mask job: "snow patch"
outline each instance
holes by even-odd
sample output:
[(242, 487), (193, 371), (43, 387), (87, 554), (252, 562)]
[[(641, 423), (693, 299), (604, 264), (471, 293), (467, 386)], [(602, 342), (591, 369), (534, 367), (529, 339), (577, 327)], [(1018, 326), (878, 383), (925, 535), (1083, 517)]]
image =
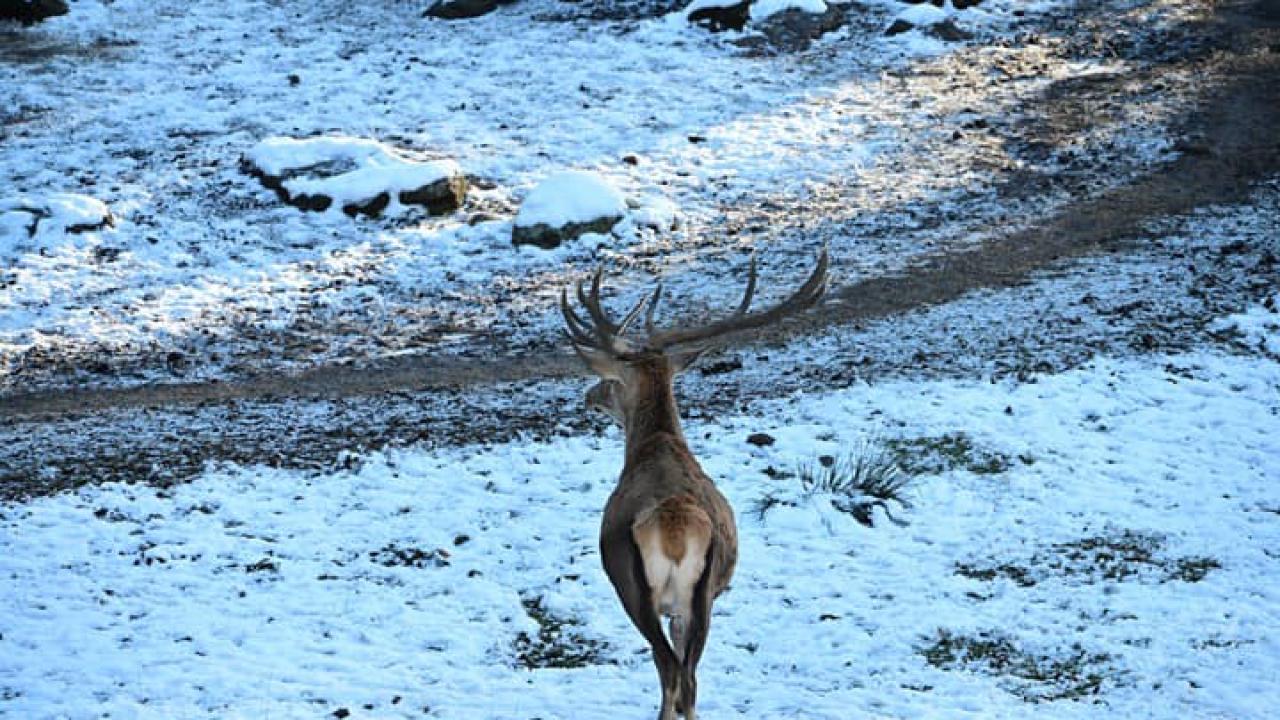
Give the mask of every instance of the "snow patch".
[(365, 202), (385, 192), (393, 198), (404, 192), (412, 191), (462, 174), (457, 163), (447, 160), (422, 161), (409, 158), (392, 148), (370, 139), (341, 136), (328, 136), (302, 139), (280, 137), (264, 139), (246, 154), (248, 161), (268, 176), (282, 177), (320, 167), (341, 168), (335, 175), (287, 177), (281, 183), (291, 197), (306, 196), (323, 196), (331, 198), (335, 207)]
[(1280, 294), (1274, 294), (1262, 304), (1248, 308), (1245, 312), (1231, 315), (1217, 321), (1211, 325), (1211, 329), (1217, 331), (1235, 331), (1249, 344), (1273, 353), (1280, 353)]
[(792, 9), (815, 14), (821, 14), (827, 12), (828, 6), (824, 0), (758, 0), (750, 6), (750, 17), (753, 22), (760, 22), (777, 13)]
[(917, 27), (927, 27), (945, 21), (949, 16), (949, 4), (943, 9), (926, 2), (908, 7), (896, 15), (896, 19), (908, 22)]
[(626, 213), (626, 199), (619, 190), (600, 174), (588, 171), (566, 171), (548, 177), (533, 188), (523, 201), (515, 220), (516, 227), (531, 227), (539, 224), (554, 227), (591, 222), (605, 218), (620, 217)]
[(70, 193), (54, 193), (41, 197), (23, 195), (0, 199), (0, 241), (22, 239), (35, 235), (49, 236), (100, 228), (114, 223), (114, 217), (107, 205), (93, 197)]
[[(707, 717), (844, 719), (852, 707), (874, 707), (876, 717), (1034, 717), (1055, 720), (1108, 717), (1267, 717), (1280, 668), (1275, 626), (1276, 468), (1280, 437), (1275, 395), (1280, 366), (1264, 358), (1194, 353), (1132, 362), (1101, 358), (1089, 367), (1023, 384), (964, 380), (890, 382), (752, 403), (749, 413), (688, 422), (687, 434), (701, 463), (737, 508), (742, 550), (732, 592), (721, 598), (700, 675)], [(216, 467), (192, 483), (166, 489), (114, 483), (0, 508), (0, 697), (13, 717), (221, 718), (346, 716), (406, 717), (429, 705), (432, 716), (462, 720), (527, 717), (652, 718), (657, 689), (646, 645), (628, 621), (598, 563), (598, 520), (622, 461), (622, 436), (611, 427), (602, 434), (451, 448), (415, 448), (357, 458), (352, 468), (321, 473), (254, 467)], [(822, 454), (838, 455), (888, 431), (905, 440), (927, 441), (960, 429), (977, 445), (1012, 459), (998, 475), (977, 474), (961, 465), (914, 476), (907, 527), (878, 520), (869, 528), (844, 512), (829, 493), (798, 494), (797, 480), (775, 472)], [(1108, 658), (1085, 701), (1030, 704), (1010, 689), (1009, 667), (939, 662), (926, 654), (929, 637), (977, 638), (992, 628), (1050, 670), (1070, 669), (1074, 657)], [(1190, 562), (1181, 578), (1054, 564), (1060, 549), (1128, 537), (1151, 538), (1160, 556)], [(579, 667), (527, 669), (515, 661), (521, 636), (537, 635), (533, 604), (600, 648), (600, 658)], [(778, 441), (765, 449), (743, 442), (746, 433), (766, 430)]]

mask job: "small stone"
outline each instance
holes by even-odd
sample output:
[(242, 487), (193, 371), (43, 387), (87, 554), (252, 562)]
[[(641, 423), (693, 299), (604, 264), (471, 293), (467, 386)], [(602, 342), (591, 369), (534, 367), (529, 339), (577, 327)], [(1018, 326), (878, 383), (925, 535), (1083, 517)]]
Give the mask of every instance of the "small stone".
[(688, 15), (688, 21), (712, 32), (720, 32), (726, 30), (741, 31), (749, 20), (751, 0), (744, 0), (736, 4), (720, 7), (707, 7), (696, 10)]
[(913, 30), (915, 25), (903, 19), (896, 19), (885, 31), (885, 36), (891, 37)]
[(956, 25), (951, 19), (947, 19), (929, 26), (928, 34), (938, 39), (949, 42), (965, 41), (973, 38), (972, 34)]
[(493, 11), (500, 3), (496, 0), (440, 0), (423, 13), (423, 17), (431, 17), (448, 20), (464, 19), (478, 17)]
[(774, 437), (766, 433), (761, 432), (759, 433), (753, 433), (747, 437), (746, 442), (758, 447), (764, 447), (773, 445), (777, 441)]

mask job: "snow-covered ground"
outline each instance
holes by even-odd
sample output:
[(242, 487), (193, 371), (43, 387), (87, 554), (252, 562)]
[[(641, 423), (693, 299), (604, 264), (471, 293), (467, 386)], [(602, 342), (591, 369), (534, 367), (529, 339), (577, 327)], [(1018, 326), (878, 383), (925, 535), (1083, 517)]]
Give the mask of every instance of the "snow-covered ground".
[[(698, 455), (738, 509), (742, 559), (732, 589), (718, 604), (700, 681), (706, 718), (848, 718), (853, 707), (871, 717), (1267, 718), (1280, 691), (1280, 520), (1280, 364), (1273, 359), (1197, 352), (1132, 360), (1102, 359), (1034, 383), (971, 381), (894, 382), (760, 402), (749, 413), (686, 427)], [(267, 718), (318, 717), (346, 708), (356, 717), (524, 718), (653, 717), (657, 694), (646, 646), (624, 617), (600, 568), (594, 542), (599, 513), (620, 464), (621, 440), (612, 429), (601, 436), (379, 454), (361, 458), (350, 471), (321, 474), (243, 467), (212, 468), (194, 482), (169, 489), (115, 484), (0, 508), (0, 713), (14, 717)], [(899, 527), (881, 514), (866, 528), (781, 471), (870, 442), (898, 448), (915, 471)], [(1280, 317), (1260, 308), (1248, 314), (1248, 332), (1273, 344), (1280, 340)], [(777, 438), (765, 449), (745, 442), (757, 430)], [(529, 669), (521, 657), (573, 666)]]
[[(1, 195), (82, 192), (106, 203), (119, 221), (108, 231), (0, 244), (0, 390), (90, 381), (107, 384), (232, 375), (440, 348), (495, 333), (545, 336), (555, 321), (554, 294), (566, 276), (607, 257), (639, 270), (626, 280), (646, 285), (659, 273), (674, 292), (741, 269), (748, 249), (765, 248), (795, 267), (813, 254), (791, 237), (797, 228), (820, 234), (846, 257), (844, 278), (902, 268), (920, 253), (972, 242), (1070, 199), (1062, 190), (1001, 197), (1009, 172), (1046, 172), (1083, 155), (1094, 164), (1073, 174), (1094, 193), (1170, 155), (1167, 126), (1197, 82), (1186, 68), (1167, 67), (1158, 93), (1134, 84), (1055, 144), (1052, 153), (1028, 152), (1019, 131), (1047, 89), (1139, 71), (1144, 61), (1081, 51), (1057, 24), (1038, 26), (1035, 19), (1071, 3), (988, 0), (980, 8), (948, 13), (978, 40), (948, 44), (917, 31), (887, 38), (881, 32), (907, 4), (883, 0), (850, 11), (851, 23), (803, 53), (759, 56), (734, 44), (742, 34), (712, 35), (685, 22), (681, 13), (614, 23), (571, 19), (572, 6), (550, 0), (526, 0), (472, 21), (448, 22), (422, 18), (420, 3), (82, 1), (67, 16), (6, 35), (0, 51)], [(376, 220), (303, 212), (283, 204), (240, 169), (240, 158), (268, 138), (336, 134), (367, 138), (413, 154), (454, 161), (477, 181), (467, 205), (454, 215)], [(520, 201), (540, 180), (566, 169), (599, 171), (632, 201), (637, 213), (613, 232), (551, 252), (512, 249), (509, 232)], [(1124, 4), (1115, 12), (1139, 32), (1158, 33), (1198, 5), (1194, 0)], [(654, 211), (683, 221), (674, 233), (649, 229)], [(922, 202), (948, 219), (945, 233), (919, 211)]]
[[(1147, 172), (1185, 150), (1213, 154), (1173, 127), (1206, 78), (1195, 36), (1210, 4), (1199, 0), (987, 1), (968, 11), (875, 0), (852, 6), (850, 24), (803, 51), (771, 53), (754, 30), (710, 36), (656, 3), (520, 1), (474, 21), (428, 21), (421, 2), (80, 0), (68, 15), (29, 29), (0, 28), (0, 402), (9, 393), (81, 382), (112, 385), (239, 376), (405, 354), (448, 354), (476, 336), (534, 348), (556, 329), (555, 297), (568, 277), (606, 259), (617, 306), (659, 276), (674, 292), (667, 322), (734, 297), (749, 250), (761, 250), (764, 294), (778, 294), (825, 241), (837, 262), (834, 289), (1001, 235)], [(1267, 177), (1226, 205), (1152, 218), (1124, 244), (947, 303), (712, 355), (680, 384), (690, 444), (737, 509), (742, 546), (732, 590), (719, 601), (699, 681), (703, 718), (1271, 718), (1280, 691), (1280, 260), (1280, 178)], [(595, 550), (599, 514), (621, 464), (621, 436), (602, 419), (582, 420), (579, 380), (534, 372), (518, 382), (329, 397), (211, 396), (200, 405), (117, 407), (0, 420), (1, 482), (0, 549), (0, 718), (217, 718), (430, 717), (464, 720), (653, 718), (659, 693), (647, 649), (618, 605)], [(435, 218), (409, 205), (377, 219), (289, 208), (242, 170), (241, 158), (265, 139), (346, 136), (384, 160), (403, 157), (468, 174), (472, 190), (460, 211)], [(546, 179), (586, 170), (621, 191), (607, 206), (627, 215), (612, 231), (547, 251), (510, 246), (520, 203)], [(899, 465), (910, 484), (866, 525), (842, 509), (862, 499), (806, 486), (799, 476), (822, 459), (880, 455)], [(947, 43), (920, 29), (885, 38), (893, 18), (947, 18), (975, 39)], [(602, 8), (627, 19), (584, 19)]]

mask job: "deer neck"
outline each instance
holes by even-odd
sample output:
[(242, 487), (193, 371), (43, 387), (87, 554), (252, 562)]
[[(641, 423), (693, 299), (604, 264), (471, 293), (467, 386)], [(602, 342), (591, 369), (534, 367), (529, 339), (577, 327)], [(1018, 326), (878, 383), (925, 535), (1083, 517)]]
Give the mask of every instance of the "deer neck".
[(643, 394), (627, 411), (625, 417), (626, 452), (629, 459), (651, 440), (660, 435), (673, 436), (683, 442), (684, 438), (677, 408), (671, 384), (668, 382), (652, 388), (650, 392)]

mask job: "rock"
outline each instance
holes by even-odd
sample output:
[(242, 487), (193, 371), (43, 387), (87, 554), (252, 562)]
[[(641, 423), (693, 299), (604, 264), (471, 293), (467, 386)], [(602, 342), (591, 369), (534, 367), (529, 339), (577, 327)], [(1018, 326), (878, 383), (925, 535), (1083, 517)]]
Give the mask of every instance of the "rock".
[(625, 215), (627, 207), (624, 196), (599, 174), (585, 171), (567, 171), (546, 178), (526, 196), (514, 222), (512, 240), (515, 245), (532, 245), (545, 249), (551, 249), (587, 233), (608, 233)]
[(0, 0), (0, 20), (15, 20), (29, 26), (48, 18), (67, 14), (69, 10), (67, 3), (63, 0)]
[(275, 191), (282, 201), (307, 211), (326, 211), (336, 203), (348, 215), (379, 215), (392, 205), (393, 197), (399, 206), (421, 205), (431, 214), (445, 214), (461, 207), (468, 189), (468, 181), (454, 162), (441, 160), (416, 160), (373, 140), (336, 136), (303, 139), (270, 138), (261, 142), (245, 155), (241, 167), (266, 187)]
[(940, 22), (936, 23), (928, 27), (926, 31), (929, 35), (944, 41), (952, 42), (969, 40), (973, 38), (973, 34), (960, 28), (951, 19), (947, 19)]
[(431, 17), (448, 20), (474, 18), (490, 13), (501, 4), (498, 0), (440, 0), (423, 13), (424, 17)]
[(813, 41), (843, 26), (848, 21), (844, 7), (829, 4), (823, 13), (815, 13), (793, 8), (773, 14), (762, 20), (753, 21), (753, 25), (760, 31), (770, 47), (785, 52), (799, 52), (808, 48)]
[(747, 437), (746, 442), (757, 447), (766, 447), (775, 444), (776, 440), (774, 437), (766, 433), (761, 432), (759, 433), (753, 433)]
[(545, 223), (537, 223), (530, 225), (513, 227), (513, 245), (532, 245), (545, 249), (554, 249), (564, 242), (572, 240), (589, 233), (605, 234), (609, 232), (617, 222), (621, 221), (621, 216), (603, 217), (594, 221), (582, 222), (570, 222), (555, 226)]
[[(979, 5), (983, 0), (952, 0), (952, 6), (958, 10), (962, 10)], [(903, 0), (903, 2), (914, 5), (930, 3), (936, 7), (943, 8), (945, 3), (944, 0)]]
[(76, 234), (104, 229), (115, 225), (115, 218), (106, 204), (92, 197), (69, 193), (53, 193), (43, 197), (23, 195), (7, 198), (0, 198), (0, 241), (7, 235), (24, 235), (29, 238), (39, 235), (60, 234)]
[(910, 31), (915, 28), (915, 25), (898, 17), (885, 31), (883, 35), (892, 37)]
[[(704, 3), (699, 3), (695, 0), (698, 6), (687, 14), (688, 21), (713, 32), (720, 32), (726, 30), (741, 31), (750, 17), (751, 0), (743, 0), (735, 4), (727, 5), (715, 5)], [(712, 2), (729, 2), (732, 0), (708, 0)]]

